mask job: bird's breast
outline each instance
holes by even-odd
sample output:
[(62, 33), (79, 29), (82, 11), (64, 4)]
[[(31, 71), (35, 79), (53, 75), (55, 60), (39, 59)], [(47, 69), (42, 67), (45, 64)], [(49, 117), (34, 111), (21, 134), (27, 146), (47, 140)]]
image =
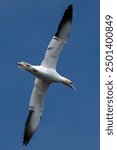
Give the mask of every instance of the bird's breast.
[(59, 79), (59, 75), (55, 70), (46, 68), (45, 67), (41, 67), (39, 68), (38, 69), (38, 70), (36, 74), (37, 77), (42, 79), (47, 82), (51, 82), (49, 83), (54, 82), (59, 82), (60, 78)]

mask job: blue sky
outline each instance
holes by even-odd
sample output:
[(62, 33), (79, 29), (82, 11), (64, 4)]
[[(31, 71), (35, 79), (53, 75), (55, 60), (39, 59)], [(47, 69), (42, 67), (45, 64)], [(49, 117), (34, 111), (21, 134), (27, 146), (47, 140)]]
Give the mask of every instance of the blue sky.
[[(45, 150), (49, 149), (54, 150), (90, 150), (99, 150), (99, 0), (57, 0), (59, 1), (51, 0), (45, 0), (41, 1), (37, 0), (0, 0), (0, 49), (1, 53), (0, 57), (1, 82), (0, 86), (1, 92), (0, 105), (1, 103), (0, 114), (1, 120), (0, 127), (1, 131), (0, 136), (0, 148), (6, 150), (10, 149), (15, 150), (21, 150), (25, 149), (32, 150)], [(27, 117), (29, 101), (34, 82), (34, 77), (30, 74), (22, 71), (18, 69), (15, 63), (17, 61), (25, 61), (34, 64), (40, 64), (44, 56), (45, 50), (49, 42), (56, 31), (57, 27), (66, 8), (72, 2), (74, 9), (73, 22), (70, 37), (61, 54), (57, 68), (58, 72), (72, 80), (78, 92), (75, 92), (71, 89), (60, 84), (54, 84), (50, 86), (46, 96), (44, 113), (39, 127), (37, 131), (27, 147), (25, 148), (22, 144), (22, 140), (25, 121)]]

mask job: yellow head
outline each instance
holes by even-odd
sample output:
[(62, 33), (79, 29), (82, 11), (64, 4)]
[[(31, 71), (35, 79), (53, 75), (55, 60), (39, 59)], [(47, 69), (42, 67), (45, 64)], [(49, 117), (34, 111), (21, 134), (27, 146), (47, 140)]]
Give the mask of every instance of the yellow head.
[(34, 66), (28, 63), (24, 62), (16, 62), (16, 63), (21, 70), (30, 72), (31, 73), (34, 75), (36, 75), (36, 74), (38, 71)]

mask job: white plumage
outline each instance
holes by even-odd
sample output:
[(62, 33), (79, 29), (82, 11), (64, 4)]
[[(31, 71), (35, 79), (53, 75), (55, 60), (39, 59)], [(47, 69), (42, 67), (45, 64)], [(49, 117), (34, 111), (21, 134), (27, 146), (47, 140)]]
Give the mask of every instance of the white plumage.
[(17, 62), (18, 66), (23, 70), (25, 70), (31, 73), (36, 77), (34, 87), (31, 95), (29, 107), (29, 114), (25, 124), (24, 134), (23, 143), (25, 145), (27, 145), (38, 126), (43, 112), (44, 104), (44, 97), (49, 86), (52, 82), (61, 83), (62, 83), (76, 90), (70, 80), (62, 76), (58, 73), (57, 74), (56, 68), (57, 62), (61, 51), (67, 41), (71, 27), (72, 21), (72, 17), (73, 9), (72, 5), (69, 5), (65, 12), (59, 25), (56, 33), (53, 37), (48, 46), (46, 51), (45, 56), (40, 66), (35, 66), (25, 62)]

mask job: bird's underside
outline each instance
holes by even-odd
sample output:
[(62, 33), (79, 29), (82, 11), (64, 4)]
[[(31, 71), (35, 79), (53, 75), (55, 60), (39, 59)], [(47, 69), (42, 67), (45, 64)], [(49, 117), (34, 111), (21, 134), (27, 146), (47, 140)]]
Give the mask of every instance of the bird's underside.
[(44, 81), (37, 78), (35, 80), (35, 84), (31, 95), (29, 107), (29, 114), (25, 124), (24, 135), (23, 140), (23, 144), (26, 145), (27, 145), (31, 138), (35, 132), (37, 128), (41, 118), (43, 112), (44, 104), (44, 96), (49, 85), (50, 84), (47, 84), (46, 82), (42, 82)]
[[(36, 77), (34, 87), (31, 95), (29, 107), (29, 114), (25, 124), (24, 135), (23, 140), (23, 144), (26, 146), (35, 132), (38, 126), (43, 112), (44, 104), (44, 97), (47, 90), (51, 82), (47, 82), (48, 80), (48, 78), (44, 79), (37, 77)], [(70, 30), (71, 28), (72, 20), (72, 16), (73, 10), (72, 5), (69, 5), (67, 9), (66, 9), (61, 21), (60, 22), (57, 31), (50, 42), (48, 46), (46, 51), (45, 56), (41, 64), (41, 67), (50, 70), (55, 70), (52, 72), (56, 72), (56, 67), (59, 56), (61, 51), (64, 46), (64, 45), (68, 39)], [(26, 63), (25, 64), (17, 63), (21, 68), (32, 73), (32, 74), (36, 76), (36, 72), (38, 69), (37, 70), (33, 68), (32, 70), (31, 66), (32, 67), (30, 64)], [(67, 80), (63, 83), (65, 84), (73, 88), (74, 88), (70, 80)], [(55, 80), (54, 78), (53, 82), (59, 82), (59, 75), (55, 74)], [(47, 73), (48, 75), (48, 72)]]

